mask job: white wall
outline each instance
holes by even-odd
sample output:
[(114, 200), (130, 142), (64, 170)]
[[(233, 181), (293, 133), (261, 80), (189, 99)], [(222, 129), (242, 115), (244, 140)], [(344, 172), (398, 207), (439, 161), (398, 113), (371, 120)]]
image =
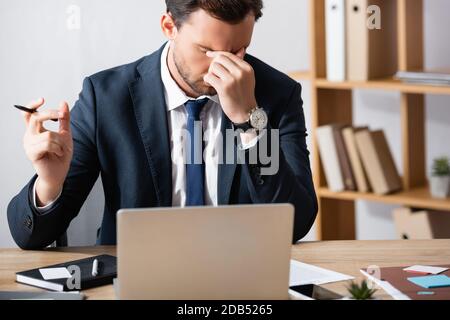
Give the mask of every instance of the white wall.
[[(159, 18), (164, 9), (164, 0), (71, 0), (0, 0), (0, 100), (2, 104), (0, 111), (0, 136), (2, 155), (0, 159), (0, 247), (11, 247), (15, 245), (10, 235), (6, 217), (6, 208), (9, 201), (23, 186), (33, 174), (33, 169), (25, 157), (22, 147), (23, 125), (21, 117), (11, 106), (16, 103), (25, 103), (36, 97), (43, 96), (47, 98), (48, 106), (54, 106), (61, 100), (66, 98), (72, 106), (76, 99), (84, 77), (100, 70), (132, 61), (159, 48), (164, 40), (159, 27)], [(265, 0), (265, 15), (257, 26), (250, 52), (282, 71), (305, 70), (309, 67), (308, 28), (308, 0)], [(397, 94), (369, 91), (355, 93), (355, 121), (360, 124), (368, 124), (385, 129), (394, 152), (395, 160), (400, 166), (399, 99)], [(445, 0), (426, 0), (426, 58), (428, 66), (449, 65), (450, 43), (441, 40), (441, 30), (449, 30), (449, 22), (445, 15), (450, 9), (450, 3)], [(69, 240), (72, 245), (94, 244), (95, 240), (95, 231), (99, 225), (104, 202), (101, 187), (97, 184), (80, 213), (69, 229)], [(450, 112), (447, 108), (449, 97), (429, 97), (427, 101), (428, 159), (441, 154), (450, 154), (450, 146), (443, 144), (439, 138), (449, 134)], [(360, 202), (358, 206), (358, 239), (387, 239), (395, 237), (389, 206)], [(66, 10), (73, 3), (81, 8), (81, 30), (70, 30), (66, 28), (67, 15)], [(310, 86), (305, 82), (304, 88), (305, 114), (310, 128)], [(314, 239), (314, 229), (307, 238)]]
[[(59, 101), (66, 99), (71, 107), (76, 100), (84, 77), (103, 69), (130, 62), (150, 53), (160, 47), (164, 40), (159, 28), (159, 18), (164, 9), (164, 1), (132, 0), (125, 1), (121, 0), (0, 0), (0, 100), (2, 104), (0, 120), (0, 136), (2, 155), (0, 162), (1, 191), (0, 196), (0, 247), (15, 246), (9, 231), (6, 215), (7, 204), (31, 177), (34, 171), (25, 156), (21, 143), (24, 130), (23, 122), (19, 113), (10, 106), (14, 104), (23, 103), (40, 96), (46, 97), (48, 107), (55, 107)], [(99, 226), (103, 207), (103, 193), (98, 183), (68, 232), (70, 244), (77, 245), (95, 243), (96, 230)], [(66, 10), (73, 3), (81, 8), (81, 30), (68, 30), (66, 26), (68, 17)]]

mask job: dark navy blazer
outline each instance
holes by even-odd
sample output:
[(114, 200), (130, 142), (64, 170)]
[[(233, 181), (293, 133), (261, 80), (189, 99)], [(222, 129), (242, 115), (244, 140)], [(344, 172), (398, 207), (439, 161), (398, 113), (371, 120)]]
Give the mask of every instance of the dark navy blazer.
[[(97, 244), (116, 245), (116, 212), (123, 208), (170, 207), (172, 202), (172, 172), (167, 113), (160, 71), (160, 59), (163, 47), (152, 54), (130, 64), (103, 71), (86, 78), (78, 100), (71, 111), (71, 126), (74, 144), (74, 153), (69, 172), (64, 184), (61, 196), (47, 212), (38, 213), (32, 203), (32, 191), (36, 176), (10, 201), (7, 212), (9, 225), (14, 241), (23, 249), (38, 249), (49, 245), (64, 233), (72, 220), (78, 213), (100, 173), (105, 195), (104, 213)], [(313, 225), (317, 211), (317, 202), (311, 175), (309, 156), (305, 139), (307, 135), (301, 97), (301, 86), (295, 81), (252, 56), (246, 55), (245, 59), (254, 69), (256, 80), (256, 97), (259, 106), (265, 109), (269, 117), (269, 130), (279, 129), (280, 139), (280, 161), (278, 173), (270, 176), (261, 176), (261, 164), (218, 164), (218, 205), (239, 204), (288, 203), (295, 205), (294, 242), (305, 236)], [(230, 121), (223, 113), (222, 132), (233, 127)]]

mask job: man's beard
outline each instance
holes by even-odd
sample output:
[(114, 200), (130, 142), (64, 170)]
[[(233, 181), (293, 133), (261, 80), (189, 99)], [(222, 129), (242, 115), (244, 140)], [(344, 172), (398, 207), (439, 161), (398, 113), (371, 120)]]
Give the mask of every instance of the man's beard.
[(200, 96), (206, 95), (207, 96), (213, 96), (217, 94), (216, 90), (212, 87), (208, 87), (205, 83), (203, 79), (195, 81), (190, 78), (190, 74), (189, 69), (186, 64), (179, 60), (175, 52), (173, 53), (174, 64), (176, 68), (178, 73), (186, 84), (188, 85), (193, 92)]

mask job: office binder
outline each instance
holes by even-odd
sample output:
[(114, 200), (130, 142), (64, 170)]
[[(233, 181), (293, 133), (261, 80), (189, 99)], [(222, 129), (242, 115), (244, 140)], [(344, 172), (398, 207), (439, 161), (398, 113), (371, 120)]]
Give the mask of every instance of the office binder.
[(346, 78), (346, 50), (345, 13), (345, 0), (326, 0), (326, 7), (325, 11), (326, 19), (326, 53), (327, 79), (330, 81), (344, 81)]
[[(374, 0), (346, 0), (346, 26), (347, 78), (351, 81), (367, 81), (371, 79), (387, 77), (392, 77), (397, 71), (397, 34), (395, 22), (396, 12), (396, 1)], [(370, 15), (367, 8), (374, 5), (380, 8), (381, 29), (369, 29), (370, 25), (368, 22)]]

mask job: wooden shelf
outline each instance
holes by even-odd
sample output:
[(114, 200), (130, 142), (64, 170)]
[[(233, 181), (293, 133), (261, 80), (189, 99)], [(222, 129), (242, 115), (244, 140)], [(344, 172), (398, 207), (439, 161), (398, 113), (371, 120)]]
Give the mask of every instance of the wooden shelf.
[[(335, 193), (324, 187), (317, 189), (319, 212), (317, 220), (318, 240), (342, 240), (355, 239), (356, 235), (355, 200), (363, 200), (450, 212), (450, 199), (441, 200), (432, 198), (427, 188), (426, 151), (426, 127), (425, 94), (450, 95), (450, 86), (438, 86), (422, 84), (411, 84), (402, 82), (393, 78), (394, 69), (379, 75), (380, 80), (331, 82), (326, 79), (327, 70), (326, 59), (326, 0), (310, 0), (310, 48), (311, 66), (308, 72), (301, 71), (288, 74), (296, 80), (309, 80), (311, 87), (311, 124), (313, 175), (315, 186), (326, 186), (327, 182), (317, 146), (316, 129), (322, 126), (336, 123), (353, 125), (353, 111), (354, 105), (352, 89), (364, 89), (399, 92), (400, 96), (400, 123), (402, 167), (402, 183), (405, 191), (390, 195), (382, 196), (367, 193), (349, 192)], [(397, 39), (395, 57), (391, 56), (388, 49), (380, 61), (397, 60), (395, 70), (403, 71), (422, 70), (424, 66), (424, 31), (423, 17), (424, 0), (395, 0), (386, 17), (393, 20)]]
[(402, 205), (417, 208), (431, 209), (434, 210), (450, 211), (450, 198), (444, 199), (436, 199), (431, 197), (427, 187), (422, 187), (407, 191), (403, 191), (395, 194), (387, 195), (378, 195), (371, 193), (367, 193), (351, 192), (347, 191), (343, 192), (335, 192), (331, 191), (327, 188), (319, 188), (317, 191), (319, 196), (324, 198), (342, 200), (348, 200), (352, 201), (357, 200), (363, 200), (383, 203), (388, 204)]
[(321, 78), (319, 79), (313, 80), (318, 88), (327, 89), (349, 90), (354, 89), (366, 89), (383, 90), (398, 91), (403, 93), (420, 94), (433, 94), (450, 95), (450, 86), (438, 86), (422, 84), (411, 84), (392, 79), (385, 79), (373, 80), (365, 82), (350, 81), (338, 82), (331, 82), (326, 79)]
[(314, 79), (309, 71), (294, 71), (286, 74), (296, 80), (308, 80), (313, 82), (317, 88), (342, 90), (365, 89), (379, 90), (398, 91), (403, 93), (418, 94), (427, 94), (450, 95), (450, 86), (444, 86), (421, 84), (414, 84), (406, 83), (390, 78), (380, 79), (362, 82), (356, 81), (332, 82), (324, 78)]

